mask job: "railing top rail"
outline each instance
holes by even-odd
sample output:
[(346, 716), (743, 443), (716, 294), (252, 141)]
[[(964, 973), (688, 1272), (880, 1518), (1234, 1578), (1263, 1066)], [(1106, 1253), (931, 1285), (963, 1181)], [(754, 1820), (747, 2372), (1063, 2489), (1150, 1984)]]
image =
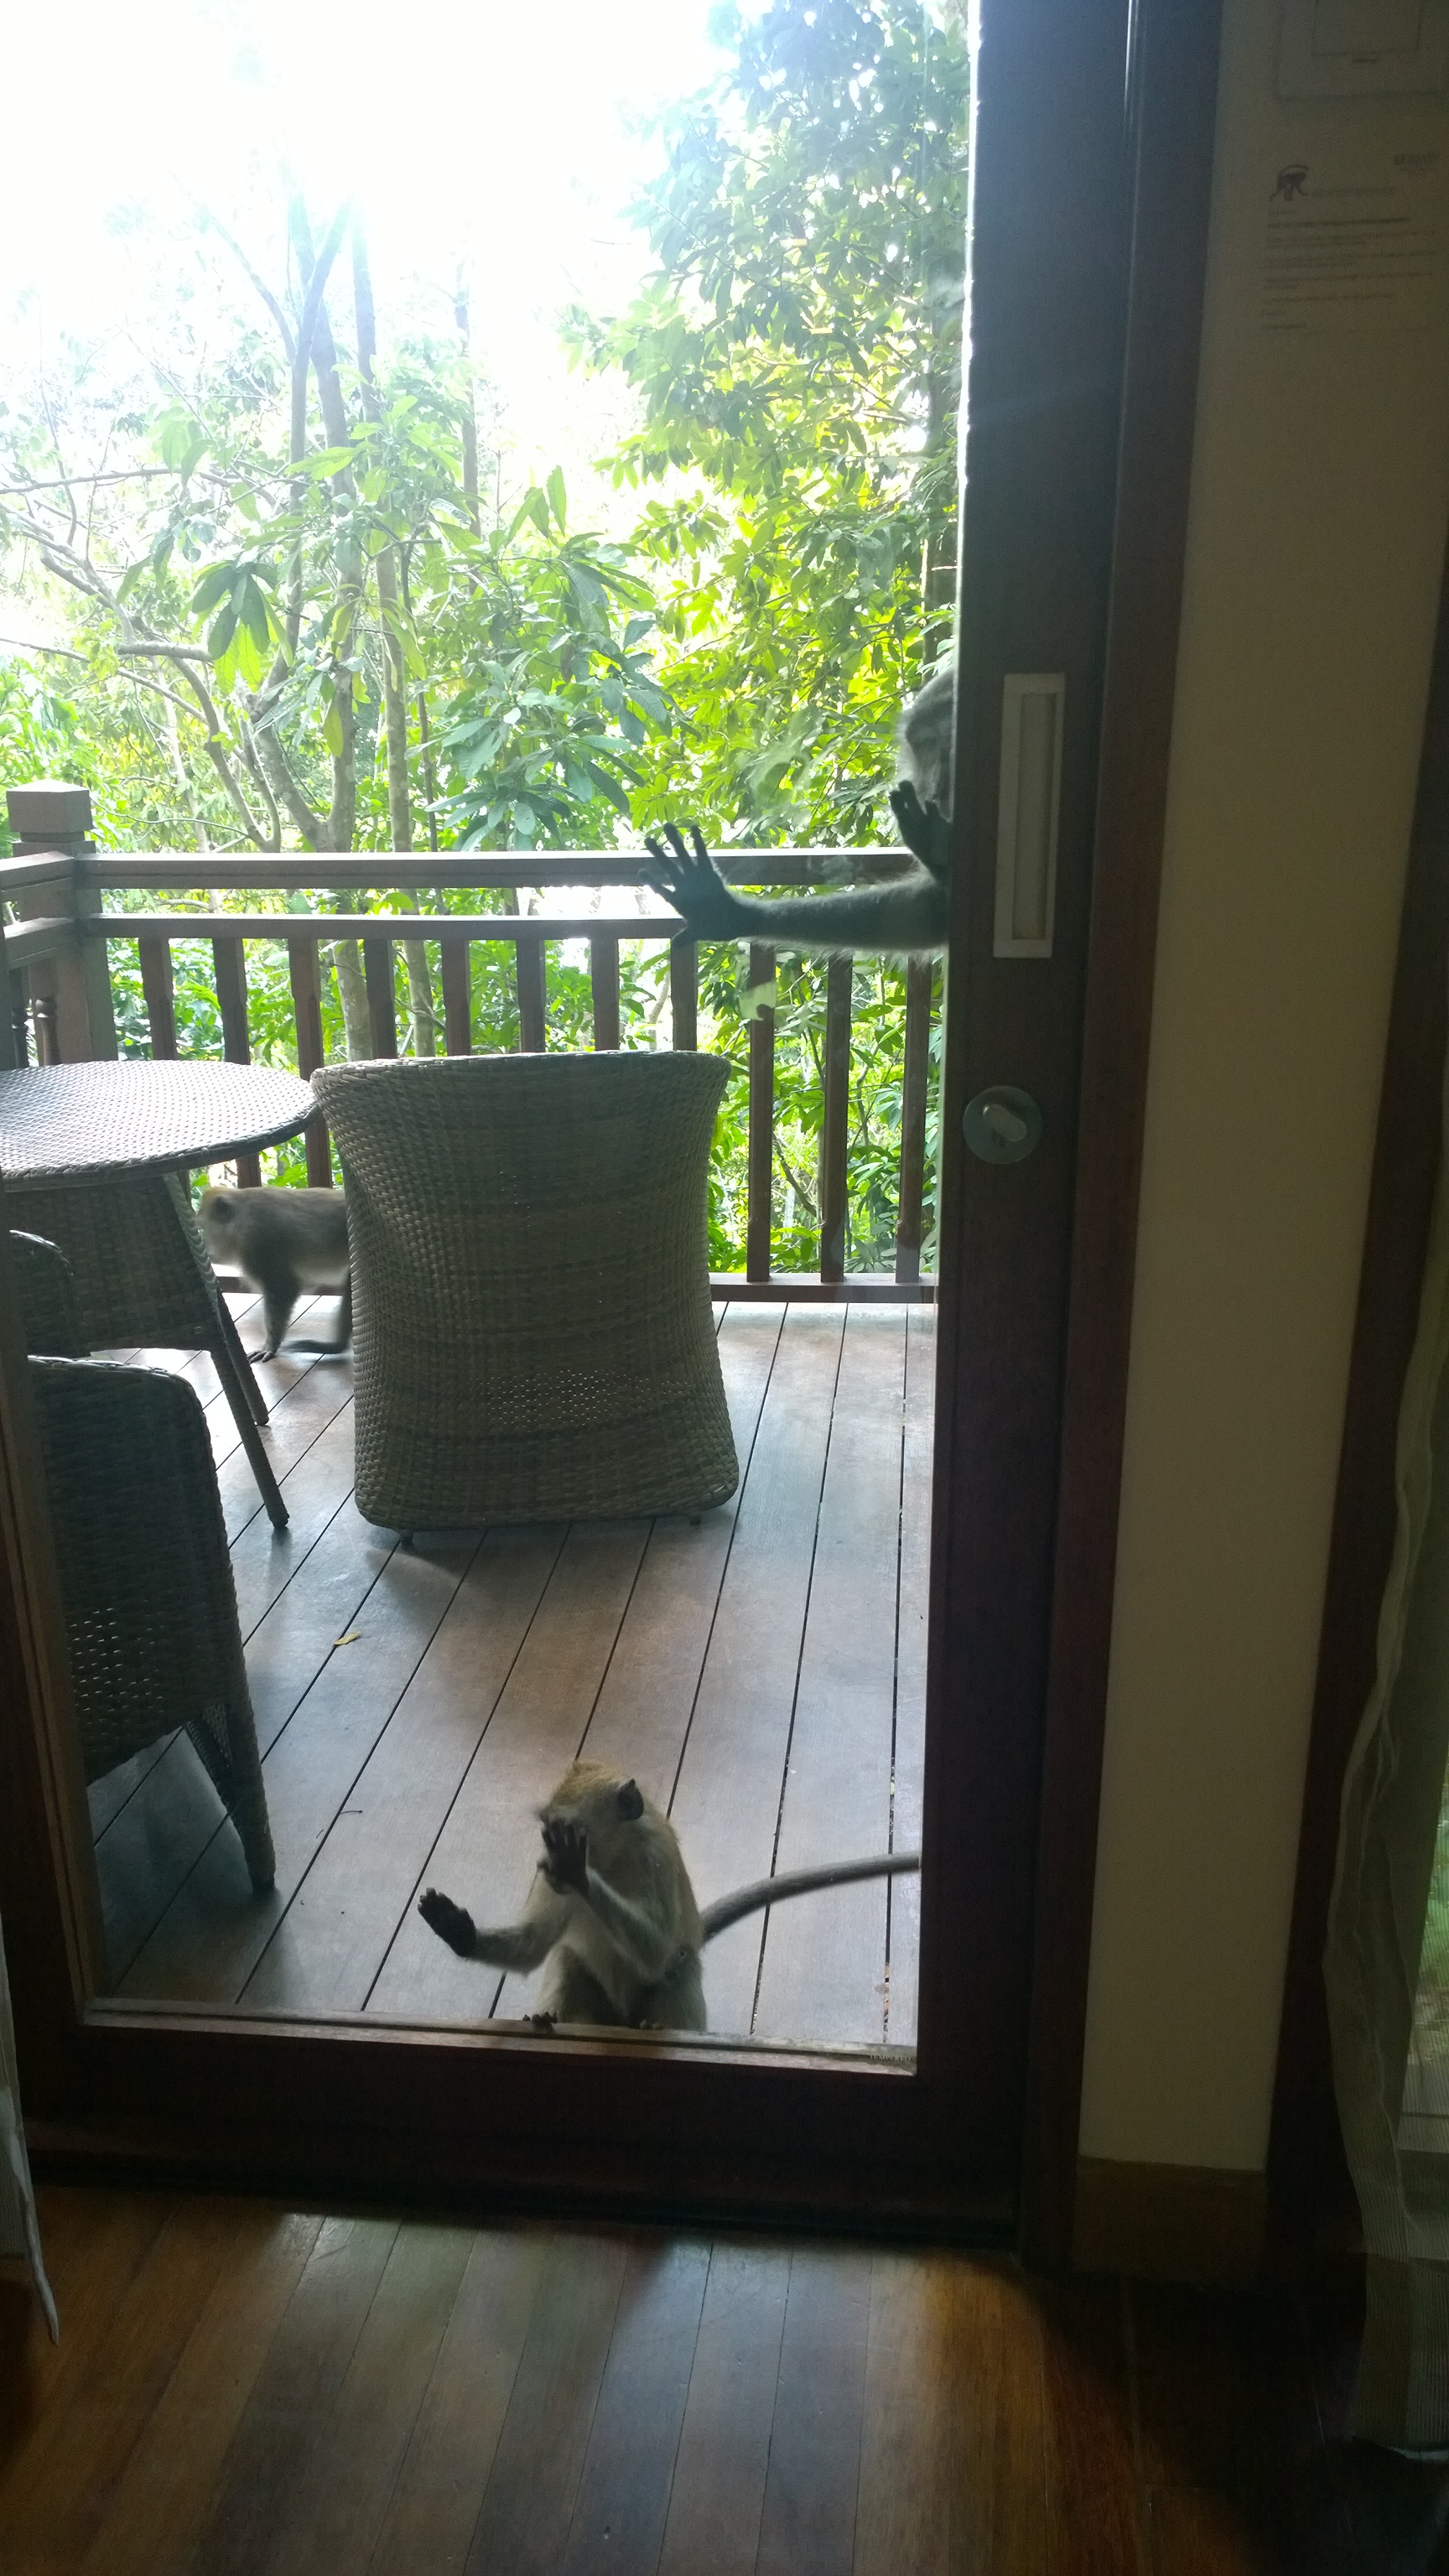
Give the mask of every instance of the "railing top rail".
[(426, 914), (243, 912), (91, 912), (64, 924), (68, 933), (78, 929), (84, 938), (125, 938), (152, 933), (170, 938), (242, 938), (283, 942), (299, 936), (330, 942), (339, 939), (438, 940), (446, 943), (534, 938), (569, 940), (605, 937), (668, 941), (685, 931), (686, 925), (675, 913), (565, 916), (480, 913)]
[[(631, 854), (607, 851), (472, 853), (453, 850), (438, 853), (318, 852), (216, 854), (211, 852), (99, 853), (74, 859), (0, 862), (0, 868), (73, 867), (77, 889), (177, 891), (242, 889), (293, 890), (341, 885), (363, 891), (400, 891), (414, 889), (633, 885), (641, 881), (641, 859)], [(908, 871), (910, 855), (895, 845), (855, 849), (729, 850), (717, 854), (724, 875), (735, 884), (792, 886), (886, 880)]]
[(73, 915), (39, 917), (6, 926), (3, 935), (4, 962), (10, 968), (35, 963), (74, 947), (77, 925)]
[(71, 856), (61, 853), (24, 854), (0, 860), (0, 900), (8, 900), (32, 888), (50, 884), (69, 884), (76, 863)]

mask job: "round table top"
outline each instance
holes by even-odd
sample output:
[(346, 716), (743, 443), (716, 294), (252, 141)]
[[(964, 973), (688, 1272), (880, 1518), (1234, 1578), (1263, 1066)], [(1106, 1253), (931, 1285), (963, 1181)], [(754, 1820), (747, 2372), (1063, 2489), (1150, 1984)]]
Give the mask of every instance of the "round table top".
[(293, 1075), (269, 1068), (213, 1062), (122, 1059), (0, 1071), (0, 1173), (15, 1183), (69, 1183), (144, 1170), (188, 1170), (295, 1136), (317, 1109), (309, 1084)]

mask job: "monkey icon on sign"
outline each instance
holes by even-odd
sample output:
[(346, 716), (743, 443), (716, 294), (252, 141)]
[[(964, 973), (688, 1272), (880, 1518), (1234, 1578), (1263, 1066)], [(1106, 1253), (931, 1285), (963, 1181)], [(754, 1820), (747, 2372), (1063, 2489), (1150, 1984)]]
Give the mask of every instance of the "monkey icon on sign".
[(1298, 163), (1279, 168), (1276, 184), (1270, 196), (1270, 203), (1281, 199), (1286, 203), (1293, 203), (1304, 194), (1309, 176), (1308, 165)]

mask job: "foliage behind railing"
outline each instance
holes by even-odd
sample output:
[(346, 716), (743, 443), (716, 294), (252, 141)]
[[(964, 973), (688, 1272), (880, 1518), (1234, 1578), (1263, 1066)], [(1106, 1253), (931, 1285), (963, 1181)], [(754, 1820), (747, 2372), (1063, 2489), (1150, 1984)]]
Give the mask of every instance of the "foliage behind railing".
[[(0, 866), (0, 895), (21, 919), (4, 929), (15, 1060), (24, 1060), (30, 1026), (41, 1061), (80, 1054), (224, 1056), (310, 1070), (331, 1057), (545, 1047), (707, 1045), (737, 1068), (721, 1111), (712, 1168), (711, 1269), (764, 1286), (774, 1273), (852, 1292), (915, 1287), (934, 1255), (934, 979), (930, 960), (825, 959), (684, 942), (674, 915), (642, 912), (627, 862), (614, 852), (248, 857), (94, 853), (84, 790), (12, 790), (9, 808), (19, 854)], [(899, 873), (902, 852), (779, 853), (731, 857), (735, 883), (805, 884)], [(304, 1141), (268, 1157), (268, 1177), (326, 1183), (334, 1173), (320, 1119)], [(590, 908), (564, 917), (519, 910), (518, 887), (591, 889)], [(612, 888), (615, 907), (628, 887), (635, 909), (595, 910)], [(255, 1182), (261, 1169), (247, 1157), (237, 1177)]]

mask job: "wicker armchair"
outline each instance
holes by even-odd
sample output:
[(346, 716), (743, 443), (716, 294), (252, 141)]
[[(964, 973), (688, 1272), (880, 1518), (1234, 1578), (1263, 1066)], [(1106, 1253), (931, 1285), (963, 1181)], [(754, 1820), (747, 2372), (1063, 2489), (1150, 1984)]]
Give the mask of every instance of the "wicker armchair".
[(401, 1530), (540, 1520), (701, 1512), (731, 1494), (739, 1480), (712, 1323), (706, 1256), (707, 1156), (728, 1067), (699, 1054), (604, 1053), (400, 1060), (323, 1068), (312, 1079), (346, 1172), (355, 1305), (356, 1500), (367, 1520)]
[(169, 1374), (79, 1358), (35, 1356), (60, 1347), (75, 1328), (74, 1284), (63, 1256), (50, 1244), (11, 1235), (56, 1551), (71, 1680), (86, 1780), (90, 1782), (184, 1724), (237, 1828), (255, 1887), (272, 1885), (274, 1858), (215, 1471), (202, 1408), (186, 1381)]
[(184, 1180), (170, 1173), (143, 1172), (71, 1188), (6, 1186), (5, 1207), (9, 1222), (59, 1246), (72, 1268), (81, 1327), (88, 1348), (149, 1347), (208, 1351), (216, 1366), (224, 1394), (255, 1466), (251, 1424), (265, 1425), (269, 1411), (216, 1282)]
[(53, 1242), (26, 1232), (12, 1230), (9, 1235), (11, 1261), (26, 1349), (31, 1356), (86, 1357), (90, 1347), (83, 1333), (74, 1272), (71, 1263)]

